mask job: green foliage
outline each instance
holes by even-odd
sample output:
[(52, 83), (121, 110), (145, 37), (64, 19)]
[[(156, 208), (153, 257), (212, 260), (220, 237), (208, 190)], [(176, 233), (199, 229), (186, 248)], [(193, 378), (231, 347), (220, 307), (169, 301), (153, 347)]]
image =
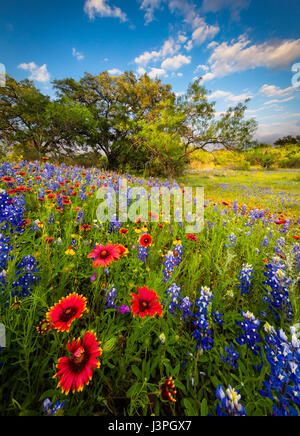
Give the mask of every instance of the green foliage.
[(208, 92), (197, 80), (189, 86), (185, 95), (177, 98), (170, 85), (163, 85), (160, 80), (151, 80), (147, 74), (138, 78), (130, 71), (116, 77), (104, 72), (96, 76), (87, 73), (79, 81), (69, 78), (52, 82), (58, 97), (52, 101), (34, 86), (33, 82), (26, 80), (19, 82), (8, 76), (5, 87), (0, 88), (0, 132), (1, 142), (23, 154), (26, 159), (33, 160), (48, 155), (60, 162), (62, 157), (82, 161), (82, 155), (86, 154), (85, 162), (88, 162), (90, 156), (105, 156), (110, 169), (145, 171), (152, 174), (173, 176), (181, 174), (188, 162), (188, 158), (197, 150), (220, 145), (231, 150), (249, 148), (256, 125), (255, 120), (245, 120), (246, 104), (239, 104), (233, 108), (229, 108), (220, 118), (216, 118), (215, 104), (208, 101)]

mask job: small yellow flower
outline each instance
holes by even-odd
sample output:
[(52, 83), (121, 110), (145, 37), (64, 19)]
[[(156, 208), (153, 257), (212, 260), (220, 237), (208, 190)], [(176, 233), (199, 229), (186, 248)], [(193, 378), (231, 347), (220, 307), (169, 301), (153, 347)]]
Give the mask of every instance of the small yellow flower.
[(70, 248), (66, 250), (65, 254), (70, 256), (74, 256), (75, 255), (75, 251), (71, 248)]
[(141, 233), (141, 229), (137, 228), (135, 230), (136, 233), (140, 234)]
[(181, 240), (177, 240), (172, 243), (175, 245), (182, 245), (182, 241)]

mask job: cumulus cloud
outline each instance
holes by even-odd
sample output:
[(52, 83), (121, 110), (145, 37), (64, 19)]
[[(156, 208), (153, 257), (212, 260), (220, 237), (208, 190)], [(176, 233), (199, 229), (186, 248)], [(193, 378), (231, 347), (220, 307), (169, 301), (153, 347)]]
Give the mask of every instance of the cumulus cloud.
[(293, 121), (281, 122), (266, 124), (268, 123), (259, 123), (259, 124), (256, 136), (259, 141), (269, 143), (273, 143), (280, 137), (289, 135), (294, 136), (299, 135), (299, 120), (295, 120)]
[(141, 9), (145, 11), (145, 24), (148, 24), (154, 20), (154, 14), (156, 9), (160, 9), (162, 4), (162, 0), (142, 0), (142, 2), (140, 8)]
[(152, 68), (150, 72), (148, 74), (151, 79), (155, 79), (161, 77), (168, 77), (167, 73), (164, 69), (160, 68)]
[(202, 44), (208, 39), (212, 39), (219, 31), (220, 30), (218, 26), (208, 25), (205, 21), (204, 19), (200, 19), (198, 20), (197, 21), (197, 26), (192, 35), (192, 40), (198, 45)]
[(121, 75), (122, 73), (122, 71), (116, 68), (108, 70), (108, 73), (111, 75)]
[(40, 67), (39, 67), (33, 62), (29, 62), (31, 63), (23, 63), (18, 66), (19, 69), (22, 69), (26, 71), (30, 71), (31, 74), (29, 78), (30, 80), (34, 80), (38, 82), (45, 83), (49, 81), (50, 79), (50, 75), (48, 71), (47, 70), (47, 65), (45, 64)]
[(127, 15), (118, 7), (114, 6), (110, 6), (110, 0), (86, 0), (84, 7), (84, 11), (92, 21), (97, 15), (101, 17), (110, 17), (119, 18), (121, 22), (127, 21)]
[(283, 68), (289, 66), (291, 62), (300, 57), (300, 39), (294, 40), (288, 40), (272, 41), (259, 44), (252, 44), (243, 34), (237, 41), (229, 43), (225, 42), (220, 44), (216, 44), (212, 47), (213, 51), (208, 61), (211, 70), (203, 76), (204, 81), (211, 80), (217, 77), (223, 77), (233, 73), (261, 67), (272, 68)]
[[(190, 25), (193, 32), (192, 39), (187, 43), (186, 48), (189, 52), (193, 47), (193, 43), (201, 44), (206, 40), (215, 36), (220, 30), (218, 26), (207, 24), (204, 18), (199, 13), (192, 1), (184, 0), (140, 0), (141, 4), (140, 8), (145, 11), (145, 21), (147, 25), (154, 20), (154, 14), (157, 9), (162, 9), (164, 5), (167, 5), (171, 13), (176, 13), (182, 15), (184, 19), (184, 22)], [(181, 43), (186, 43), (188, 38), (185, 35), (181, 37)], [(236, 0), (239, 1), (246, 1), (244, 0)]]
[(215, 100), (224, 99), (222, 100), (230, 101), (236, 103), (244, 101), (253, 97), (253, 96), (247, 93), (244, 93), (239, 95), (235, 95), (232, 93), (227, 91), (221, 90), (217, 90), (210, 95), (209, 98)]
[(268, 97), (284, 97), (289, 94), (295, 91), (295, 88), (292, 86), (285, 89), (282, 89), (274, 85), (269, 85), (265, 84), (261, 87), (260, 92), (263, 94)]
[(189, 57), (182, 55), (178, 55), (173, 57), (165, 59), (162, 64), (161, 67), (166, 70), (172, 70), (172, 71), (180, 69), (183, 65), (186, 65), (191, 63), (191, 59), (190, 55)]
[(159, 51), (153, 51), (151, 52), (147, 51), (135, 58), (135, 63), (143, 67), (147, 66), (150, 62), (156, 62), (161, 59), (165, 58), (167, 56), (171, 56), (178, 52), (178, 51), (181, 47), (180, 45), (175, 42), (174, 38), (170, 37), (167, 41), (166, 40), (162, 47)]

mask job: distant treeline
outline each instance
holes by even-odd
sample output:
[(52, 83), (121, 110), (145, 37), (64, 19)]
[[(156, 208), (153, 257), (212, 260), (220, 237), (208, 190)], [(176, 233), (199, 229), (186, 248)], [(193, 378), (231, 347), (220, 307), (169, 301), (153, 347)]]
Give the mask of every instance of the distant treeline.
[(277, 145), (273, 146), (266, 144), (261, 144), (248, 150), (242, 151), (233, 151), (221, 150), (210, 153), (206, 153), (200, 150), (194, 153), (190, 160), (190, 165), (194, 168), (210, 168), (223, 167), (241, 170), (247, 170), (253, 167), (257, 167), (269, 169), (274, 168), (300, 168), (300, 136), (299, 140), (296, 138), (292, 139), (291, 143), (279, 145), (280, 140), (276, 141)]
[(96, 76), (87, 73), (79, 81), (69, 78), (62, 80), (55, 80), (52, 84), (56, 92), (56, 98), (52, 100), (35, 87), (34, 83), (28, 80), (17, 81), (7, 76), (5, 87), (0, 87), (0, 140), (3, 155), (12, 150), (28, 159), (33, 159), (47, 156), (57, 161), (61, 160), (101, 166), (116, 170), (146, 170), (154, 174), (162, 174), (172, 176), (180, 172), (189, 162), (190, 157), (198, 150), (209, 150), (217, 145), (229, 150), (241, 150), (251, 147), (257, 126), (255, 120), (245, 120), (246, 101), (228, 109), (220, 118), (216, 116), (215, 103), (208, 100), (209, 93), (198, 80), (190, 84), (185, 94), (180, 96), (174, 93), (170, 85), (164, 84), (159, 80), (153, 80), (146, 74), (138, 78), (132, 71), (116, 76), (104, 72)]

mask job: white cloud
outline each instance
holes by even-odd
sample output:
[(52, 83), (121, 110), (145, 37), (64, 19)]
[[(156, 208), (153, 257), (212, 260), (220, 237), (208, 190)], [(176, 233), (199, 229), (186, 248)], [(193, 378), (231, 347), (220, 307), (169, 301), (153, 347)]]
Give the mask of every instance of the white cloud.
[(203, 13), (211, 12), (215, 13), (225, 8), (230, 10), (232, 18), (237, 20), (239, 18), (241, 10), (248, 8), (250, 4), (251, 0), (203, 0), (202, 9)]
[(73, 57), (76, 57), (78, 61), (79, 61), (84, 59), (84, 55), (76, 50), (74, 47), (72, 50)]
[(227, 101), (230, 101), (235, 103), (242, 102), (250, 98), (252, 98), (252, 95), (245, 93), (238, 95), (234, 95), (233, 93), (226, 91), (220, 90), (218, 90), (214, 92), (209, 96), (210, 99), (214, 99), (218, 100), (219, 99), (223, 99)]
[(283, 97), (295, 91), (295, 87), (292, 86), (285, 89), (282, 89), (278, 87), (277, 86), (264, 84), (259, 91), (263, 94), (268, 97)]
[(146, 70), (144, 68), (140, 67), (137, 69), (137, 71), (138, 75), (143, 76), (145, 73), (146, 75)]
[(288, 66), (296, 59), (300, 57), (300, 39), (296, 40), (286, 40), (266, 42), (258, 45), (252, 44), (243, 34), (237, 41), (230, 44), (226, 42), (213, 46), (213, 52), (208, 61), (210, 68), (210, 72), (203, 77), (204, 80), (211, 80), (217, 77), (223, 77), (233, 73), (261, 67), (272, 68), (283, 68)]
[(122, 73), (122, 71), (116, 68), (110, 70), (108, 70), (108, 73), (111, 75), (121, 75)]
[(197, 26), (194, 31), (192, 35), (192, 38), (194, 42), (198, 45), (202, 44), (208, 39), (212, 39), (218, 33), (220, 29), (218, 26), (208, 25), (205, 21), (204, 19), (200, 18), (197, 21)]
[(185, 44), (187, 42), (188, 38), (185, 33), (179, 33), (178, 36), (178, 40), (181, 44)]
[(299, 130), (300, 126), (299, 120), (294, 120), (296, 121), (281, 122), (266, 124), (268, 123), (260, 123), (258, 127), (257, 133), (257, 137), (260, 141), (269, 143), (273, 143), (280, 137), (290, 135), (295, 136), (299, 134)]
[(142, 3), (140, 9), (144, 10), (145, 12), (145, 24), (148, 24), (154, 20), (154, 13), (156, 9), (160, 9), (161, 7), (162, 0), (142, 0)]
[(151, 79), (155, 79), (159, 77), (168, 77), (167, 73), (164, 69), (160, 68), (152, 68), (150, 72), (148, 74)]
[[(182, 15), (185, 23), (189, 24), (193, 31), (192, 40), (188, 42), (186, 48), (189, 52), (193, 47), (193, 42), (198, 45), (203, 43), (206, 39), (213, 38), (220, 30), (218, 26), (211, 25), (207, 24), (204, 18), (200, 16), (199, 12), (196, 8), (194, 1), (182, 0), (139, 0), (141, 4), (140, 9), (145, 10), (145, 21), (147, 25), (154, 20), (154, 14), (157, 9), (162, 9), (166, 5), (167, 5), (171, 13), (176, 13)], [(188, 38), (181, 32), (180, 43), (186, 43)], [(241, 2), (247, 0), (234, 0)]]
[(183, 65), (186, 65), (191, 63), (191, 59), (190, 55), (189, 57), (182, 55), (178, 55), (173, 57), (165, 59), (162, 64), (161, 67), (166, 70), (176, 70), (180, 69)]
[(292, 96), (290, 97), (288, 97), (284, 99), (278, 100), (280, 99), (273, 99), (268, 101), (264, 103), (264, 105), (268, 105), (280, 103), (284, 103), (292, 100), (296, 97)]
[(206, 72), (210, 70), (209, 69), (206, 65), (202, 64), (201, 65), (197, 65), (199, 66), (197, 67), (195, 72), (198, 72), (202, 70)]
[(23, 63), (18, 66), (19, 69), (22, 69), (26, 71), (30, 71), (31, 74), (29, 78), (30, 80), (34, 80), (38, 82), (45, 83), (49, 81), (50, 79), (50, 75), (48, 71), (47, 70), (47, 65), (45, 64), (40, 67), (39, 67), (33, 62), (29, 62), (31, 63)]
[(139, 65), (144, 67), (146, 66), (151, 62), (156, 62), (161, 59), (165, 58), (167, 56), (171, 56), (175, 54), (181, 48), (180, 45), (175, 42), (174, 38), (170, 37), (163, 45), (163, 47), (158, 51), (153, 51), (151, 52), (147, 51), (145, 52), (141, 55), (135, 58), (135, 63)]
[(91, 20), (95, 18), (98, 15), (102, 17), (111, 17), (118, 18), (123, 22), (127, 21), (127, 15), (118, 7), (108, 5), (110, 0), (86, 0), (84, 7), (84, 10)]

